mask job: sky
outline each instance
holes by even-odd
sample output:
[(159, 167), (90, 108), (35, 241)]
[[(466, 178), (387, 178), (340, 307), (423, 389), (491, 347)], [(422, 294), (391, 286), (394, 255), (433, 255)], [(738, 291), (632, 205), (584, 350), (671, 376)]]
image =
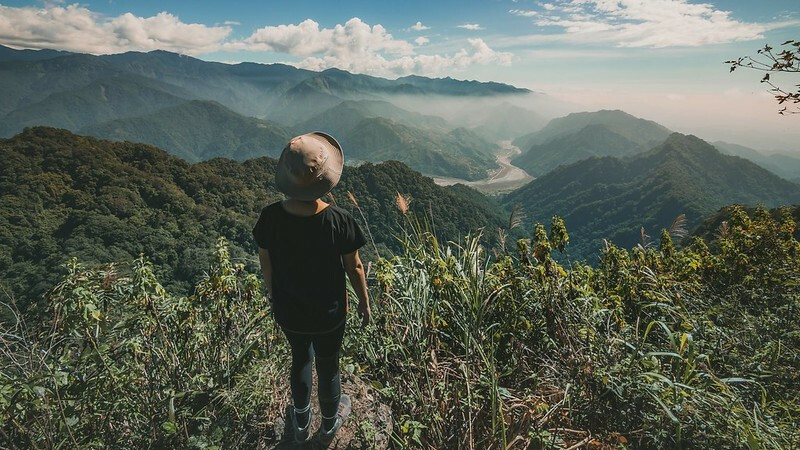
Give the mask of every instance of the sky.
[[(21, 48), (48, 48), (98, 54), (161, 49), (190, 55), (206, 60), (233, 63), (245, 61), (266, 63), (281, 62), (313, 70), (336, 67), (353, 72), (393, 78), (410, 74), (503, 82), (541, 92), (573, 105), (575, 110), (622, 109), (634, 115), (656, 121), (676, 131), (694, 134), (708, 140), (725, 140), (764, 150), (800, 151), (800, 114), (778, 116), (779, 108), (761, 80), (761, 73), (741, 69), (731, 74), (724, 61), (751, 54), (767, 44), (777, 46), (788, 39), (800, 39), (800, 2), (796, 0), (566, 0), (352, 1), (191, 1), (109, 0), (74, 3), (58, 1), (0, 1), (0, 44)], [(800, 72), (773, 77), (773, 81), (791, 89), (800, 82)]]

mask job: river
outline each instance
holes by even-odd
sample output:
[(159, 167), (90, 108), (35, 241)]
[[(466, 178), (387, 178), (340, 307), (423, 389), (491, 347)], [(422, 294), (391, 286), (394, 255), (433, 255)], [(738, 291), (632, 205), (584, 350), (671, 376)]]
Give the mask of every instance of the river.
[(522, 151), (519, 148), (511, 144), (511, 141), (501, 141), (497, 143), (502, 149), (496, 153), (496, 158), (497, 162), (500, 167), (490, 172), (488, 177), (481, 180), (471, 181), (455, 178), (432, 176), (435, 183), (442, 186), (447, 186), (459, 183), (469, 186), (486, 193), (493, 194), (510, 191), (527, 183), (535, 178), (523, 170), (511, 164), (510, 160)]

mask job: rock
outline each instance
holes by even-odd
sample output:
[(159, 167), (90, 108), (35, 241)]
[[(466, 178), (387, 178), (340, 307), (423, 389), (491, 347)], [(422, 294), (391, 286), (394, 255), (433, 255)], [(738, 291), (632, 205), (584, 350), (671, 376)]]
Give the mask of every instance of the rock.
[[(350, 396), (352, 403), (351, 415), (343, 425), (332, 442), (325, 448), (338, 450), (351, 449), (388, 449), (393, 426), (390, 407), (377, 401), (375, 390), (356, 376), (342, 373), (342, 392)], [(300, 445), (294, 443), (290, 427), (293, 410), (291, 403), (286, 405), (283, 416), (274, 421), (274, 441), (264, 447), (274, 449), (319, 449), (324, 448), (313, 438), (321, 424), (321, 416), (315, 388), (312, 397), (312, 409), (313, 413), (311, 429), (312, 438), (307, 443)], [(314, 383), (316, 387), (316, 377)]]

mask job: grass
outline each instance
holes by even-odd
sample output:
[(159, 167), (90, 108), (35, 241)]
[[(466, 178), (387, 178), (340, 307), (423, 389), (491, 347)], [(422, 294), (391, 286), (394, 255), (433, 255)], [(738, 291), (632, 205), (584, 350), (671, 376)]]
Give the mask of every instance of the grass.
[[(552, 256), (570, 249), (565, 224), (555, 217), (550, 227), (536, 226), (528, 239), (486, 249), (478, 231), (459, 242), (440, 242), (426, 219), (407, 215), (397, 235), (404, 252), (374, 261), (370, 274), (374, 322), (366, 328), (352, 327), (345, 340), (342, 365), (374, 386), (393, 414), (392, 446), (399, 448), (797, 448), (800, 444), (800, 395), (795, 387), (800, 385), (800, 243), (793, 237), (794, 223), (787, 214), (775, 219), (757, 209), (751, 216), (737, 208), (715, 242), (697, 240), (680, 249), (672, 244), (670, 232), (663, 232), (657, 245), (641, 245), (629, 251), (609, 244), (602, 250), (598, 267), (559, 264)], [(0, 335), (0, 375), (1, 438), (10, 447), (139, 447), (148, 445), (207, 448), (257, 446), (269, 425), (282, 411), (288, 348), (268, 313), (258, 277), (231, 263), (221, 241), (216, 262), (190, 297), (176, 297), (163, 290), (146, 263), (88, 268), (72, 262), (70, 273), (48, 296), (47, 321), (6, 323)], [(355, 433), (365, 442), (372, 442), (372, 423), (361, 417)]]

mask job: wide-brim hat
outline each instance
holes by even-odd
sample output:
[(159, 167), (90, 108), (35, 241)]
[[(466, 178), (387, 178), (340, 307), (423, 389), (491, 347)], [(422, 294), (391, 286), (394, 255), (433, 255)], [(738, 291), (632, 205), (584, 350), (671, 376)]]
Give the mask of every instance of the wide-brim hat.
[(344, 158), (342, 148), (335, 138), (323, 132), (315, 131), (292, 138), (283, 150), (277, 165), (275, 179), (276, 187), (287, 196), (295, 199), (311, 201), (321, 197), (327, 193), (339, 182), (343, 168)]

